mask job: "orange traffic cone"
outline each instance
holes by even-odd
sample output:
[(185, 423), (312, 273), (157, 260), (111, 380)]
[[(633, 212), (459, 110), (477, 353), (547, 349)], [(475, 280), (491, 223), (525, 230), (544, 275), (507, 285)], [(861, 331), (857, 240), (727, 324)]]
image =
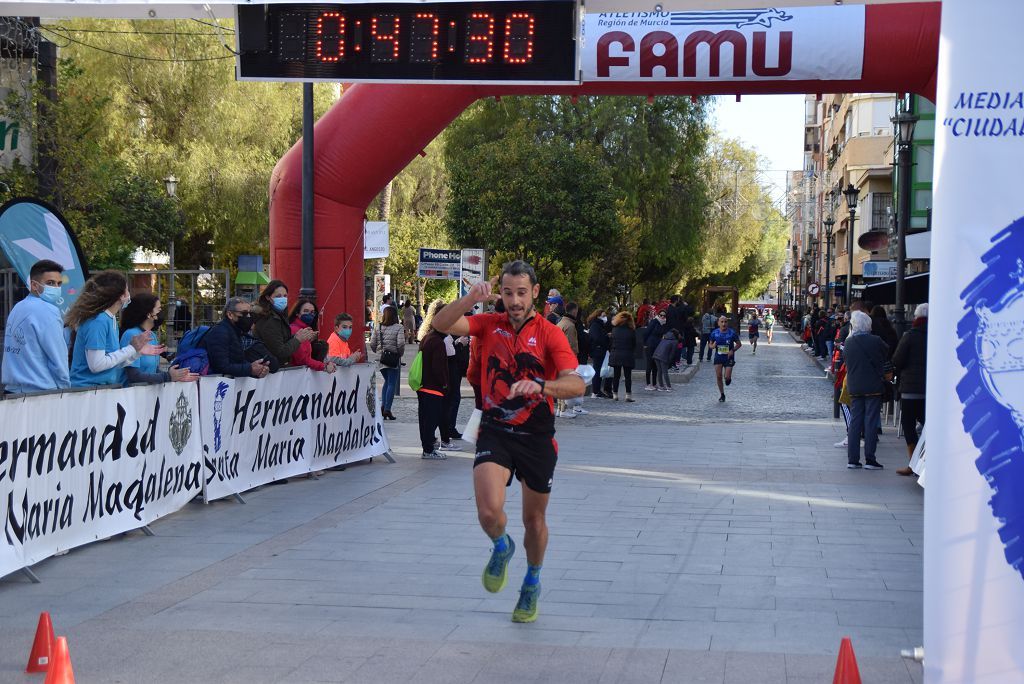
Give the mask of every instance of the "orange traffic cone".
[(833, 684), (861, 684), (861, 679), (850, 637), (844, 637), (841, 642), (841, 646), (839, 651)]
[(37, 629), (26, 669), (27, 673), (47, 672), (54, 641), (54, 634), (50, 614), (46, 612), (42, 612), (39, 618)]
[(57, 638), (54, 647), (52, 655), (52, 663), (48, 671), (44, 684), (74, 684), (75, 681), (66, 638), (62, 636)]

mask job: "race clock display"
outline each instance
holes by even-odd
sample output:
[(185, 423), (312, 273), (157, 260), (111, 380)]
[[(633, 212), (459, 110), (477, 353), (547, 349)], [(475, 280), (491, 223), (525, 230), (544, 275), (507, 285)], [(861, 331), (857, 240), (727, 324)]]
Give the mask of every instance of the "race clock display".
[(503, 83), (507, 82), (562, 83), (578, 81), (575, 2), (562, 0), (389, 4), (279, 4), (239, 6), (236, 25), (238, 40), (238, 78), (244, 80), (293, 80)]

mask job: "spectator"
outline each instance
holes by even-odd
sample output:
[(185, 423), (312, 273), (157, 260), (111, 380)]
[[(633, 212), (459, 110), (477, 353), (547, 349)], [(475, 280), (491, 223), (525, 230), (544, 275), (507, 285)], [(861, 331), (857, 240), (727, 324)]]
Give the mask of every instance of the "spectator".
[(638, 328), (645, 328), (655, 314), (655, 308), (648, 298), (644, 298), (640, 307), (638, 308), (635, 323)]
[(382, 313), (381, 324), (374, 329), (370, 341), (370, 347), (372, 351), (379, 352), (380, 371), (384, 380), (382, 391), (381, 416), (386, 420), (396, 420), (392, 412), (393, 401), (399, 379), (400, 367), (405, 344), (404, 327), (397, 319), (397, 313), (394, 307), (388, 307)]
[(645, 383), (645, 390), (652, 391), (656, 389), (658, 381), (658, 367), (654, 357), (655, 351), (661, 342), (662, 337), (667, 330), (667, 316), (665, 310), (658, 312), (647, 325), (644, 334), (645, 359), (646, 363)]
[(885, 309), (880, 305), (876, 305), (871, 309), (870, 314), (872, 322), (871, 332), (882, 339), (886, 344), (889, 350), (889, 360), (892, 357), (899, 342), (899, 336), (889, 320)]
[[(565, 334), (571, 349), (579, 360), (580, 352), (578, 322), (579, 306), (574, 302), (569, 302), (565, 308), (565, 315), (561, 317), (557, 323), (557, 327)], [(555, 416), (570, 419), (575, 418), (577, 413), (585, 412), (581, 407), (582, 397), (566, 400), (557, 400)]]
[(713, 348), (708, 345), (711, 333), (717, 326), (717, 319), (709, 309), (705, 311), (700, 320), (700, 361), (705, 361), (705, 351), (707, 352), (706, 359), (708, 361), (712, 360)]
[(257, 336), (282, 367), (290, 364), (293, 356), (303, 342), (311, 342), (317, 335), (314, 329), (307, 327), (294, 334), (286, 315), (288, 300), (288, 289), (282, 280), (273, 280), (264, 288), (257, 301), (257, 305), (254, 310), (256, 316), (254, 326)]
[(468, 371), (470, 356), (470, 336), (455, 337), (451, 335), (446, 335), (446, 354), (450, 349), (451, 353), (447, 357), (449, 368), (449, 390), (446, 397), (448, 408), (449, 434), (454, 439), (462, 439), (462, 435), (457, 428), (458, 411), (461, 403), (461, 384)]
[[(151, 345), (159, 345), (155, 330), (163, 325), (162, 305), (159, 299), (151, 293), (138, 293), (121, 312), (121, 331), (120, 345), (124, 347), (129, 346), (131, 339), (138, 335), (144, 335)], [(138, 356), (125, 370), (128, 383), (138, 383), (157, 384), (170, 381), (179, 382), (195, 382), (200, 377), (189, 369), (173, 365), (166, 371), (159, 371), (159, 356)]]
[(543, 312), (543, 316), (547, 319), (552, 312), (557, 307), (561, 307), (564, 314), (564, 301), (560, 293), (557, 289), (553, 288), (549, 290), (545, 305)]
[(329, 361), (325, 362), (327, 354), (327, 345), (317, 338), (318, 314), (315, 304), (311, 300), (304, 298), (300, 298), (293, 307), (288, 319), (290, 331), (296, 338), (300, 333), (313, 332), (312, 339), (301, 341), (298, 347), (291, 357), (291, 366), (305, 366), (315, 371), (323, 371), (332, 374), (336, 369), (336, 363)]
[[(907, 445), (908, 457), (912, 457), (919, 440), (917, 424), (925, 425), (925, 414), (928, 304), (921, 304), (916, 308), (911, 329), (905, 333), (898, 344), (892, 359), (897, 377), (901, 400), (901, 423)], [(898, 474), (908, 476), (914, 473), (908, 466), (896, 470)]]
[(850, 396), (850, 420), (848, 430), (848, 468), (861, 468), (860, 457), (860, 435), (864, 434), (864, 469), (879, 470), (883, 467), (876, 459), (876, 451), (880, 421), (880, 407), (885, 381), (886, 363), (889, 356), (888, 348), (880, 338), (871, 334), (872, 319), (860, 310), (851, 315), (851, 332), (846, 342), (844, 351), (847, 390)]
[(389, 293), (387, 293), (382, 296), (380, 310), (381, 316), (388, 307), (394, 307), (393, 303), (393, 296)]
[(65, 316), (65, 321), (73, 332), (73, 349), (70, 376), (71, 386), (80, 387), (123, 384), (127, 381), (124, 368), (141, 355), (160, 356), (165, 347), (151, 344), (148, 335), (140, 334), (131, 338), (126, 346), (120, 347), (115, 316), (131, 302), (125, 275), (114, 271), (103, 271), (91, 277), (84, 285), (78, 297)]
[(243, 377), (264, 378), (271, 372), (271, 357), (248, 361), (243, 348), (242, 338), (253, 328), (253, 316), (250, 302), (238, 297), (234, 297), (227, 300), (223, 319), (206, 333), (201, 342), (202, 347), (206, 349), (211, 374)]
[(435, 432), (440, 430), (440, 447), (443, 451), (457, 448), (452, 442), (448, 430), (448, 422), (445, 418), (445, 397), (448, 390), (449, 379), (448, 364), (444, 341), (444, 335), (433, 328), (432, 321), (437, 312), (443, 308), (444, 303), (438, 300), (429, 306), (418, 335), (422, 357), (422, 386), (417, 390), (418, 410), (418, 419), (423, 459), (436, 460), (443, 460), (447, 457), (436, 448)]
[(635, 363), (636, 341), (635, 324), (632, 316), (629, 312), (621, 311), (613, 318), (610, 339), (609, 362), (614, 372), (612, 384), (612, 399), (618, 400), (620, 378), (624, 376), (625, 383), (625, 401), (633, 403), (631, 373)]
[(669, 368), (677, 348), (680, 335), (678, 330), (672, 329), (668, 329), (662, 336), (660, 341), (654, 352), (654, 358), (657, 368), (655, 388), (658, 391), (664, 391), (668, 392), (672, 391), (671, 384), (669, 377)]
[(404, 328), (406, 343), (410, 344), (415, 341), (416, 331), (417, 327), (416, 314), (415, 310), (410, 300), (407, 299), (402, 309), (402, 321)]
[(609, 345), (609, 334), (606, 326), (608, 319), (604, 309), (596, 309), (590, 316), (588, 320), (588, 337), (590, 349), (590, 355), (595, 373), (592, 383), (592, 396), (603, 398), (611, 398), (611, 394), (606, 394), (602, 388), (602, 379), (600, 373)]
[(2, 378), (5, 393), (22, 393), (69, 388), (68, 351), (59, 305), (62, 301), (63, 267), (52, 260), (40, 260), (30, 268), (29, 296), (14, 305), (6, 320), (2, 366)]
[(334, 323), (334, 330), (328, 338), (328, 350), (326, 360), (332, 362), (339, 367), (345, 367), (353, 365), (362, 360), (363, 356), (361, 351), (351, 351), (348, 341), (351, 337), (354, 325), (352, 316), (343, 312), (336, 315)]
[[(681, 296), (677, 294), (670, 297), (670, 305), (666, 308), (667, 324), (670, 329), (676, 330), (677, 334), (677, 340), (678, 342), (683, 328), (685, 317), (684, 312), (687, 306), (682, 300)], [(682, 349), (677, 345), (672, 361), (670, 365), (673, 370), (678, 370), (679, 365), (682, 353)]]

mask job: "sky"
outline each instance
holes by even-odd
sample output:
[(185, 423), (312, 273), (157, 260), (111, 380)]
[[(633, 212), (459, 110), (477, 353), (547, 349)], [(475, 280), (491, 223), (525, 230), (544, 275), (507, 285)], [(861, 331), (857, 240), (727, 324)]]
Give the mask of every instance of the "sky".
[(724, 137), (739, 139), (745, 146), (755, 149), (762, 158), (763, 176), (770, 186), (771, 197), (784, 212), (784, 203), (778, 203), (785, 192), (786, 171), (802, 169), (803, 163), (803, 141), (804, 95), (744, 95), (737, 104), (734, 96), (717, 96), (713, 117), (714, 124)]

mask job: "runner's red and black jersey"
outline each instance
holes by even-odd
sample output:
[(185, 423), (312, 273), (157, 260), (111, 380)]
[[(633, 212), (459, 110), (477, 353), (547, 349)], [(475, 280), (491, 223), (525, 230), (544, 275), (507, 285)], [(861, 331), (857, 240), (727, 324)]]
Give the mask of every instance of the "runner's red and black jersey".
[(517, 333), (506, 314), (484, 314), (469, 317), (470, 332), (479, 347), (481, 374), (481, 385), (485, 423), (517, 432), (540, 434), (554, 432), (553, 402), (550, 398), (538, 396), (508, 398), (509, 389), (515, 382), (540, 378), (546, 381), (556, 379), (561, 371), (577, 369), (578, 363), (565, 335), (559, 328), (539, 315), (533, 314)]

